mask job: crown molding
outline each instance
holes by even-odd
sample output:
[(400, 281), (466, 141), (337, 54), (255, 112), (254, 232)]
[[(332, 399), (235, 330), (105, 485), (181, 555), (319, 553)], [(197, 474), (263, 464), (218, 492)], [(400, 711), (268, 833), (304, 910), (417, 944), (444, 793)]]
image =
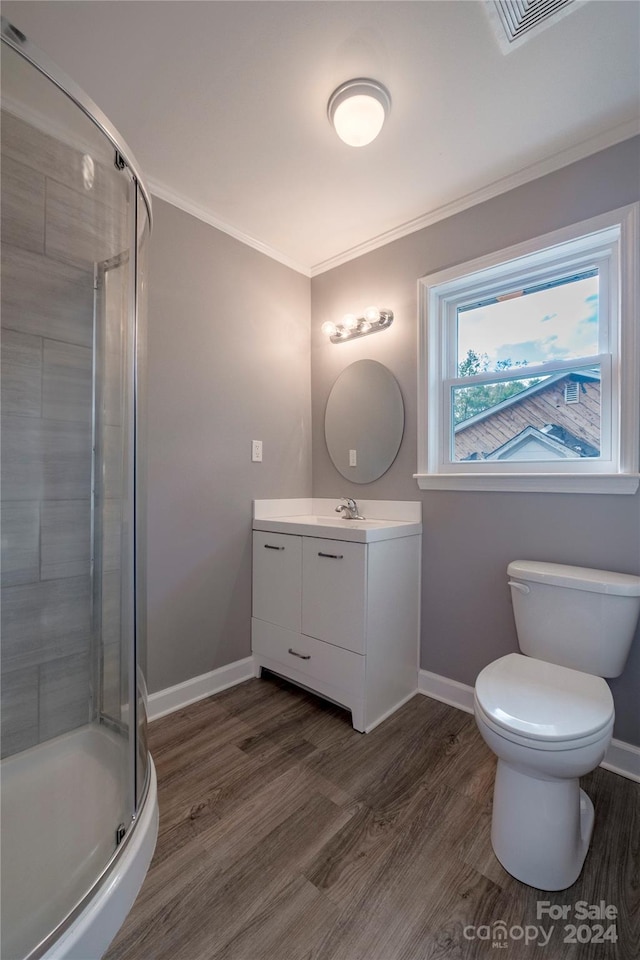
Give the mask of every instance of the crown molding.
[(431, 225), (594, 154), (634, 136), (640, 134), (640, 119), (633, 119), (557, 153), (452, 201), (325, 260), (311, 266), (302, 264), (282, 252), (236, 228), (218, 217), (210, 210), (172, 190), (158, 180), (146, 178), (147, 185), (152, 194), (252, 248), (303, 275), (312, 278)]
[(640, 119), (635, 119), (618, 125), (598, 135), (583, 141), (483, 187), (398, 226), (335, 256), (312, 266), (310, 272), (311, 277), (317, 276), (363, 255), (479, 204), (601, 151), (636, 135), (640, 134)]
[(201, 205), (190, 200), (172, 190), (159, 181), (152, 178), (146, 178), (151, 194), (202, 221), (276, 261), (307, 277), (311, 276), (309, 267), (299, 263), (280, 251), (232, 226)]

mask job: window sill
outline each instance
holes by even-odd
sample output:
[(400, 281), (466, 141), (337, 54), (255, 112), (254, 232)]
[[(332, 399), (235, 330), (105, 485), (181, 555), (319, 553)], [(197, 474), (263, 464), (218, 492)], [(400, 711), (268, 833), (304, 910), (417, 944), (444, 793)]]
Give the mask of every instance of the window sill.
[(514, 492), (602, 494), (635, 494), (640, 484), (640, 474), (609, 474), (571, 475), (547, 474), (529, 475), (501, 474), (465, 475), (457, 474), (414, 474), (420, 490), (490, 491), (499, 492)]

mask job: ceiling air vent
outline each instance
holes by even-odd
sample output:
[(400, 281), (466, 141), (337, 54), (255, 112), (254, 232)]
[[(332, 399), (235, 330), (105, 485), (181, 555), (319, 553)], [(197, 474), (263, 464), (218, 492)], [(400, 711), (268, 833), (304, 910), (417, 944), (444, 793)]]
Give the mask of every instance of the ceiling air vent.
[(503, 52), (508, 52), (579, 7), (586, 0), (487, 0), (486, 8)]

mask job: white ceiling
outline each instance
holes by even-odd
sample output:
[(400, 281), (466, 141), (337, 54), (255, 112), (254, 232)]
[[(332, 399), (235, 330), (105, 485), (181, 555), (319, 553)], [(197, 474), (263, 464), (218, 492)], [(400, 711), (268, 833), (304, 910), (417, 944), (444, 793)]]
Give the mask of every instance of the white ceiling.
[[(502, 53), (482, 0), (338, 0), (192, 2), (188, 0), (83, 0), (76, 2), (32, 2), (5, 0), (2, 12), (83, 88), (111, 120), (128, 143), (152, 192), (175, 203), (311, 275), (413, 228), (640, 131), (640, 1), (590, 0), (507, 54)], [(339, 141), (325, 116), (328, 97), (341, 82), (357, 76), (373, 77), (386, 85), (392, 96), (392, 111), (379, 138), (368, 147), (353, 149)]]

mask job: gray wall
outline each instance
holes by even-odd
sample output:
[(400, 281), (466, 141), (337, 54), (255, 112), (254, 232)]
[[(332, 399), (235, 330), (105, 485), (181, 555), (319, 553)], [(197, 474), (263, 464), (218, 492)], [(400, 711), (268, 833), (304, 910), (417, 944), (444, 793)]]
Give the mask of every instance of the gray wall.
[[(148, 345), (148, 682), (151, 693), (250, 655), (251, 561), (251, 500), (257, 498), (309, 496), (311, 491), (309, 280), (174, 207), (155, 199), (150, 263)], [(263, 440), (263, 463), (250, 462), (250, 440)]]
[[(479, 670), (491, 660), (518, 648), (504, 572), (509, 559), (541, 559), (640, 574), (640, 496), (457, 492), (437, 491), (421, 493), (411, 475), (416, 471), (417, 441), (416, 407), (417, 279), (433, 272), (624, 205), (640, 198), (640, 138), (634, 138), (371, 252), (312, 280), (312, 385), (313, 495), (323, 497), (346, 495), (385, 499), (422, 499), (424, 528), (421, 665), (426, 670), (472, 685)], [(339, 372), (351, 362), (367, 357), (385, 363), (398, 379), (406, 406), (405, 434), (398, 457), (386, 475), (371, 485), (355, 485), (343, 479), (331, 464), (324, 439), (323, 416), (329, 390)], [(615, 737), (640, 745), (640, 636), (636, 636), (624, 676), (611, 682), (617, 713)], [(369, 302), (394, 309), (395, 321), (389, 331), (351, 343), (332, 345), (320, 332), (321, 322), (363, 309)]]

